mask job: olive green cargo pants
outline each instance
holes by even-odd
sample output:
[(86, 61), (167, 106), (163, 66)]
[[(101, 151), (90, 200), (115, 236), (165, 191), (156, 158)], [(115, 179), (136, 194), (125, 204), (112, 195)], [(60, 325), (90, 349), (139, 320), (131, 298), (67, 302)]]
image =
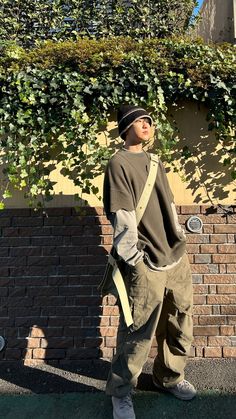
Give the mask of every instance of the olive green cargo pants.
[(165, 387), (173, 386), (184, 378), (184, 369), (190, 350), (192, 339), (192, 278), (187, 253), (176, 266), (166, 271), (152, 271), (142, 262), (132, 268), (127, 268), (121, 272), (126, 284), (134, 322), (131, 330), (126, 327), (122, 311), (120, 317), (120, 324), (118, 329), (116, 354), (112, 360), (111, 369), (107, 380), (106, 393), (118, 397), (122, 397), (128, 394), (137, 384), (137, 380), (148, 357), (155, 332), (158, 345), (158, 353), (154, 361), (153, 372), (153, 377)]

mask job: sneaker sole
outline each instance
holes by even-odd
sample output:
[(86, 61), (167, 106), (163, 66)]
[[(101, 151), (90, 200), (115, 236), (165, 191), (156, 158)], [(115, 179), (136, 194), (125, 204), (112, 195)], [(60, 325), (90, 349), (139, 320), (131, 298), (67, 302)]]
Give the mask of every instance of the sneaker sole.
[(193, 399), (196, 395), (196, 393), (191, 395), (185, 395), (177, 394), (170, 388), (166, 388), (162, 386), (162, 385), (153, 380), (153, 383), (156, 388), (161, 391), (166, 392), (173, 395), (177, 398), (181, 400), (188, 401)]

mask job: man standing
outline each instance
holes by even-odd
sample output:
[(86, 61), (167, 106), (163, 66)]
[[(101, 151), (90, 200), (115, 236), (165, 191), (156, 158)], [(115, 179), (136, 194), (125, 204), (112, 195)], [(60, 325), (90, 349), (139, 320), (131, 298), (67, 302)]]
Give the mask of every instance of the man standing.
[(157, 161), (158, 168), (153, 188), (141, 221), (137, 224), (136, 209), (147, 179), (150, 167), (150, 154), (143, 150), (143, 144), (150, 139), (152, 118), (143, 108), (131, 105), (122, 105), (118, 112), (118, 123), (119, 133), (124, 142), (124, 147), (117, 152), (108, 163), (104, 181), (104, 205), (105, 211), (114, 228), (114, 236), (113, 247), (128, 296), (130, 309), (132, 314), (132, 326), (126, 326), (124, 311), (120, 310), (120, 322), (118, 332), (116, 353), (112, 361), (111, 368), (107, 382), (106, 391), (112, 398), (114, 419), (135, 419), (131, 395), (143, 366), (148, 357), (153, 337), (156, 333), (158, 352), (153, 364), (153, 383), (159, 389), (166, 391), (183, 400), (191, 400), (197, 392), (192, 385), (184, 379), (184, 369), (191, 345), (192, 339), (192, 278), (186, 248), (185, 235), (179, 223), (170, 187), (161, 160)]

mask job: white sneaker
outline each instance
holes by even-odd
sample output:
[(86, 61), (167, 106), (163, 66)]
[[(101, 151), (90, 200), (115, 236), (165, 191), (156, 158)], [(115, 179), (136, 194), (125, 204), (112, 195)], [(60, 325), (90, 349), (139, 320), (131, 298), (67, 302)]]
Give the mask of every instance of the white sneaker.
[(168, 392), (172, 394), (177, 398), (183, 400), (190, 400), (195, 397), (197, 392), (193, 385), (186, 380), (183, 380), (174, 386), (170, 387), (165, 387), (153, 379), (153, 382), (157, 389)]
[(126, 397), (119, 398), (112, 396), (113, 412), (113, 419), (136, 419), (131, 396), (129, 393)]

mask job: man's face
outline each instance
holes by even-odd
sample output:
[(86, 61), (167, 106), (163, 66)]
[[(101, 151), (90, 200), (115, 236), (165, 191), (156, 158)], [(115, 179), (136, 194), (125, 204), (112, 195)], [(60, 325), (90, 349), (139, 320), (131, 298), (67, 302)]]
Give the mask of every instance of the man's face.
[(127, 130), (126, 135), (126, 140), (130, 141), (136, 144), (142, 142), (148, 141), (151, 135), (151, 130), (150, 119), (148, 118), (140, 118), (133, 123), (131, 127)]

